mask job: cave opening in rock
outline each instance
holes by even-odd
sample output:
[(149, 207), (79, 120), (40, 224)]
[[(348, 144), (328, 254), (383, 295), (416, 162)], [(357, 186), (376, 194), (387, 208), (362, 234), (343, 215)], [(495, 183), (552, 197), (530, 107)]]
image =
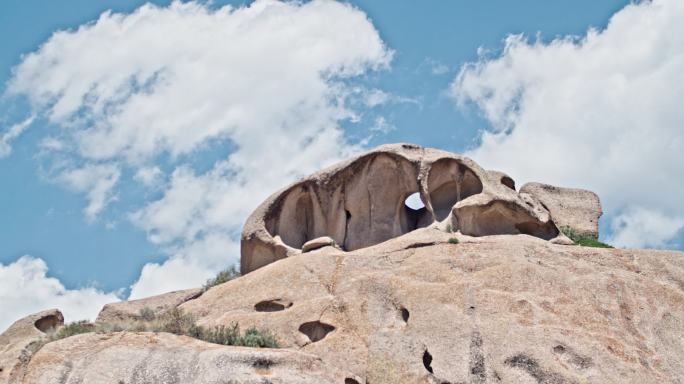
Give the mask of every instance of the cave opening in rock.
[(292, 302), (280, 300), (279, 298), (274, 300), (265, 300), (255, 304), (254, 308), (258, 312), (272, 312), (281, 311), (292, 306)]
[(61, 319), (54, 315), (49, 315), (41, 318), (35, 321), (34, 326), (43, 333), (47, 333), (56, 329), (56, 327), (62, 324)]
[(407, 197), (404, 201), (404, 207), (407, 220), (407, 230), (408, 232), (424, 227), (430, 224), (426, 221), (427, 217), (427, 209), (418, 192), (414, 192)]
[(436, 221), (441, 221), (447, 218), (452, 208), (457, 202), (465, 199), (470, 196), (481, 193), (484, 188), (481, 181), (470, 168), (453, 159), (443, 159), (434, 163), (430, 171), (428, 182), (430, 194), (430, 199), (434, 212)]
[(303, 324), (299, 327), (299, 331), (307, 336), (311, 342), (316, 342), (321, 340), (325, 338), (327, 334), (335, 330), (335, 327), (329, 324), (323, 323), (319, 321), (315, 321), (309, 322)]

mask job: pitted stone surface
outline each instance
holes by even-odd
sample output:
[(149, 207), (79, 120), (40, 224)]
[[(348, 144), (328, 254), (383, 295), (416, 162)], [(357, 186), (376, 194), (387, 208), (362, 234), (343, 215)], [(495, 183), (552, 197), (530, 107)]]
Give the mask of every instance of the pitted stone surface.
[[(316, 355), (329, 365), (350, 371), (364, 383), (684, 383), (684, 253), (667, 251), (604, 249), (554, 244), (528, 235), (506, 235), (471, 237), (426, 227), (377, 245), (345, 253), (303, 254), (285, 258), (206, 292), (203, 296), (180, 306), (185, 311), (196, 314), (202, 326), (227, 325), (237, 321), (242, 326), (273, 330), (282, 346)], [(286, 299), (292, 306), (277, 312), (254, 311), (254, 304), (273, 297)], [(325, 324), (335, 328), (322, 338), (309, 338), (299, 330), (306, 324)], [(459, 239), (458, 245), (448, 242), (453, 236)]]

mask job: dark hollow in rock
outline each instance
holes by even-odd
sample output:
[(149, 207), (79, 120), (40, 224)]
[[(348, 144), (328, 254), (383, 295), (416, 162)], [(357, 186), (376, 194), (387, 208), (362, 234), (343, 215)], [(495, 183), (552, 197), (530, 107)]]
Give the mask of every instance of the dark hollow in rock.
[(272, 300), (265, 300), (257, 303), (254, 307), (257, 312), (272, 312), (281, 311), (286, 309), (292, 306), (292, 302), (283, 301), (279, 299)]
[(323, 323), (319, 321), (314, 321), (312, 322), (308, 322), (303, 324), (299, 327), (299, 331), (304, 334), (309, 338), (311, 342), (316, 342), (321, 340), (327, 336), (327, 334), (335, 330), (335, 327), (329, 324)]
[(260, 358), (256, 360), (252, 363), (252, 367), (259, 369), (267, 369), (274, 365), (273, 361), (272, 361), (268, 359)]
[(553, 352), (560, 355), (564, 355), (567, 361), (571, 364), (576, 368), (581, 369), (585, 369), (589, 368), (593, 365), (591, 357), (582, 356), (570, 348), (560, 344), (553, 347)]
[(347, 384), (361, 384), (358, 381), (352, 378), (345, 378), (345, 379), (344, 383)]
[(519, 354), (505, 359), (505, 364), (511, 367), (518, 368), (524, 370), (540, 384), (564, 384), (570, 382), (558, 373), (548, 371), (543, 369), (536, 360), (524, 354)]
[(433, 368), (431, 367), (431, 363), (433, 359), (431, 355), (428, 351), (427, 348), (424, 352), (422, 359), (424, 367), (425, 367), (428, 372), (433, 373)]
[(34, 326), (39, 330), (44, 333), (54, 330), (58, 326), (62, 324), (62, 321), (55, 315), (49, 315), (39, 319), (35, 321)]
[(400, 310), (402, 319), (404, 322), (408, 322), (408, 321), (410, 314), (407, 308), (401, 307)]

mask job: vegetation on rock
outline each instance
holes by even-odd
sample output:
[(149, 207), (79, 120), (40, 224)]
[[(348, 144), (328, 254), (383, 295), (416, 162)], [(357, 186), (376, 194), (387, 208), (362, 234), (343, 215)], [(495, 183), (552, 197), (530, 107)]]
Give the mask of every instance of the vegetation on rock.
[(598, 238), (581, 234), (572, 228), (568, 226), (564, 226), (560, 228), (562, 233), (573, 241), (576, 245), (592, 247), (605, 248), (614, 248), (610, 245), (602, 242), (598, 240)]
[(205, 283), (204, 287), (205, 291), (212, 287), (232, 280), (241, 276), (240, 272), (235, 265), (234, 265), (218, 273), (214, 278), (210, 279)]
[(145, 308), (140, 311), (140, 316), (135, 320), (94, 324), (84, 320), (66, 324), (50, 337), (48, 341), (53, 341), (84, 333), (95, 332), (104, 333), (128, 331), (137, 332), (164, 332), (192, 337), (204, 341), (216, 344), (262, 348), (280, 348), (276, 339), (270, 332), (250, 327), (242, 335), (238, 323), (233, 323), (229, 326), (219, 326), (209, 329), (197, 325), (195, 317), (178, 308), (174, 308), (157, 317), (150, 308)]

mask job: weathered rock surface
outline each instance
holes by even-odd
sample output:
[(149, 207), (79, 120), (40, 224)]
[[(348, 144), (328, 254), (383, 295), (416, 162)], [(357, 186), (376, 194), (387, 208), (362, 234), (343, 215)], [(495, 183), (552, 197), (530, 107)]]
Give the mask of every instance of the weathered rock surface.
[(122, 332), (107, 334), (82, 334), (47, 344), (32, 358), (22, 383), (42, 384), (159, 383), (207, 384), (212, 383), (308, 383), (312, 384), (327, 383), (344, 383), (347, 376), (333, 367), (327, 367), (318, 357), (295, 351), (276, 349), (257, 349), (241, 347), (229, 347), (211, 344), (187, 337), (163, 333), (137, 333)]
[[(559, 231), (547, 209), (531, 193), (516, 193), (514, 181), (502, 172), (485, 170), (468, 158), (440, 150), (408, 144), (383, 145), (373, 150), (309, 176), (274, 194), (258, 207), (244, 225), (241, 242), (241, 270), (244, 274), (282, 258), (299, 254), (304, 244), (313, 239), (325, 236), (332, 238), (344, 251), (352, 251), (374, 245), (422, 227), (435, 226), (473, 236), (504, 234), (527, 234), (549, 240), (557, 237)], [(416, 210), (405, 205), (405, 199), (416, 192), (426, 207)], [(563, 199), (568, 194), (553, 194), (555, 201)]]
[(12, 324), (4, 333), (0, 334), (0, 383), (8, 383), (13, 381), (22, 376), (27, 364), (35, 351), (39, 349), (47, 333), (51, 332), (63, 325), (63, 317), (61, 312), (55, 309), (51, 309), (34, 314), (21, 319)]
[[(242, 329), (253, 327), (271, 332), (284, 349), (274, 350), (221, 346), (170, 334), (125, 332), (81, 335), (49, 343), (37, 352), (29, 346), (52, 324), (61, 324), (61, 314), (52, 320), (44, 315), (20, 320), (0, 337), (0, 367), (12, 365), (13, 383), (126, 383), (337, 383), (341, 384), (426, 383), (684, 383), (684, 252), (606, 249), (575, 246), (558, 229), (567, 225), (584, 235), (598, 235), (599, 197), (588, 191), (526, 183), (517, 193), (514, 181), (502, 172), (484, 170), (471, 160), (442, 151), (404, 144), (384, 146), (315, 174), (269, 197), (248, 219), (242, 235), (242, 277), (206, 290), (184, 291), (105, 306), (97, 321), (104, 323), (137, 318), (145, 306), (158, 314), (176, 306), (193, 316), (206, 329), (238, 323)], [(405, 198), (417, 192), (425, 207), (416, 210), (405, 205)]]
[(559, 228), (566, 227), (570, 227), (578, 233), (582, 235), (598, 238), (599, 232), (599, 219), (602, 214), (602, 210), (599, 198), (595, 193), (587, 190), (570, 188), (564, 188), (538, 183), (527, 183), (520, 189), (520, 193), (526, 193), (535, 197), (549, 212), (553, 221)]
[(138, 319), (143, 309), (151, 309), (155, 315), (159, 315), (189, 300), (196, 298), (202, 294), (203, 289), (199, 288), (193, 289), (175, 291), (138, 300), (123, 301), (114, 303), (106, 304), (98, 315), (96, 322), (101, 323), (111, 323), (120, 321), (133, 320)]
[[(527, 235), (476, 237), (457, 235), (460, 244), (448, 244), (449, 234), (433, 229), (422, 229), (388, 242), (352, 252), (332, 254), (304, 254), (283, 259), (225, 284), (212, 288), (198, 299), (182, 304), (181, 308), (197, 315), (202, 325), (209, 326), (238, 322), (243, 327), (253, 326), (273, 331), (284, 346), (319, 356), (328, 364), (351, 372), (369, 383), (636, 383), (684, 383), (684, 252), (604, 249), (557, 245)], [(261, 312), (255, 304), (271, 300), (287, 301), (293, 305), (275, 311)]]

